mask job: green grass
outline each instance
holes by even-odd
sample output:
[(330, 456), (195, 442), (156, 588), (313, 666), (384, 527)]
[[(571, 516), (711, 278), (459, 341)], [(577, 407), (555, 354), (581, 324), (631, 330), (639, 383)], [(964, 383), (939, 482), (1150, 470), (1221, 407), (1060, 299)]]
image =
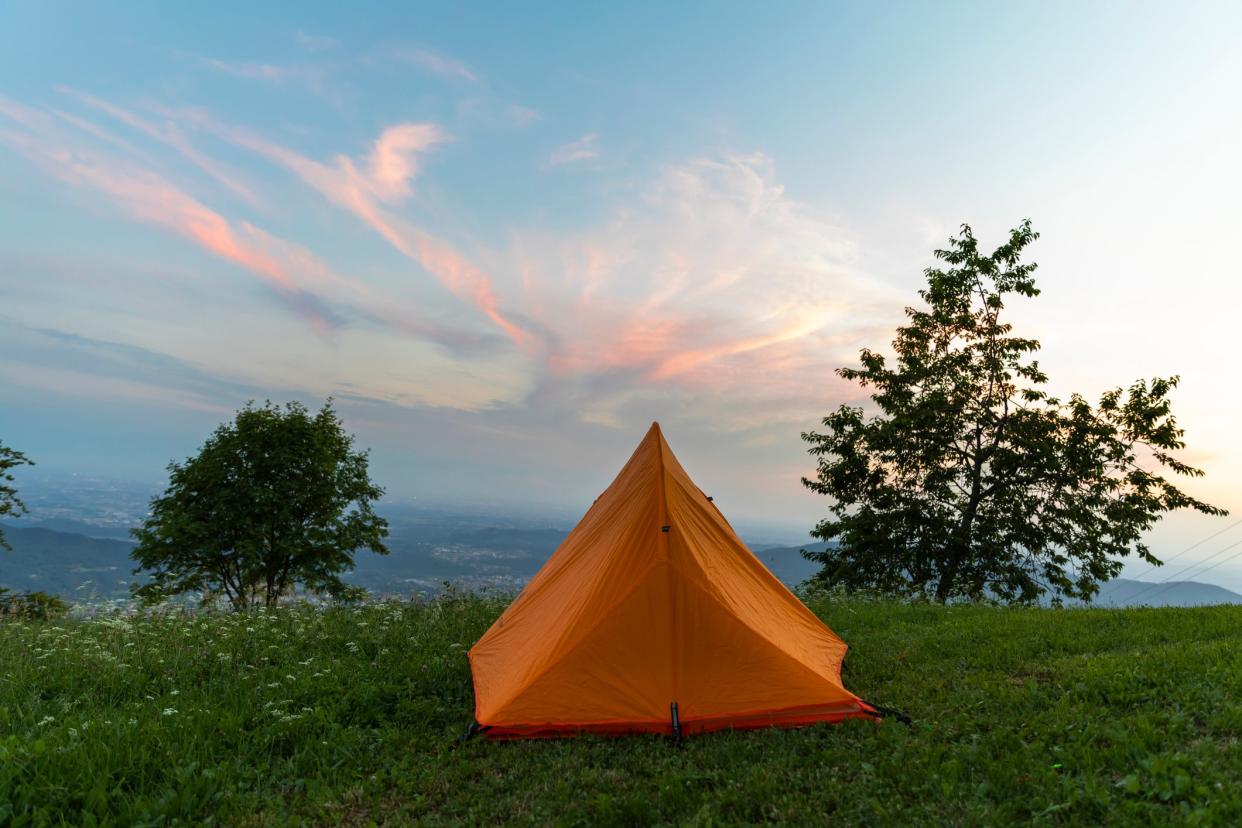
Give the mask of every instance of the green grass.
[(465, 651), (503, 607), (496, 600), (454, 599), (431, 604), (381, 604), (352, 609), (293, 608), (249, 616), (186, 615), (0, 624), (0, 824), (166, 824), (212, 820), (224, 824), (346, 823), (729, 824), (738, 823), (947, 824), (1242, 824), (1242, 608), (1127, 610), (1049, 610), (817, 600), (811, 606), (853, 646), (844, 671), (847, 686), (872, 701), (902, 708), (916, 720), (913, 727), (857, 721), (800, 730), (710, 734), (689, 739), (680, 749), (657, 737), (498, 743), (477, 740), (455, 748), (473, 706)]

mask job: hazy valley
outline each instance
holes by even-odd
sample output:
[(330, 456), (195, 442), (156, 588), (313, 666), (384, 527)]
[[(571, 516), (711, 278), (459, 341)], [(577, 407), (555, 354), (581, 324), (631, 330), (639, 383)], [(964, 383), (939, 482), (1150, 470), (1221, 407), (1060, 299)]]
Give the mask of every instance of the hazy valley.
[[(567, 535), (571, 525), (493, 514), (471, 514), (408, 506), (391, 508), (386, 514), (392, 527), (387, 557), (363, 552), (357, 556), (357, 566), (345, 579), (381, 597), (437, 593), (447, 582), (469, 590), (516, 591), (533, 575)], [(65, 517), (14, 520), (1, 525), (13, 551), (0, 554), (0, 584), (14, 590), (39, 590), (59, 595), (73, 603), (96, 603), (127, 600), (134, 566), (129, 557), (133, 545), (124, 526), (94, 524)], [(1105, 606), (1189, 606), (1242, 603), (1242, 595), (1212, 584), (1176, 581), (1158, 585), (1144, 581), (1117, 579), (1103, 585), (1095, 604)], [(742, 536), (767, 567), (790, 587), (814, 575), (817, 565), (800, 556), (800, 549), (823, 549), (823, 543), (795, 545)]]

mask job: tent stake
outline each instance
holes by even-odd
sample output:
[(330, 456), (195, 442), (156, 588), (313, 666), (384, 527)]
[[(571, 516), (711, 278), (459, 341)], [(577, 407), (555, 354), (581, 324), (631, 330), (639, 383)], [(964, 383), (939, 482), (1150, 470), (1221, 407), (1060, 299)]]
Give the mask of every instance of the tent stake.
[(463, 744), (473, 739), (473, 738), (486, 732), (491, 727), (482, 727), (477, 721), (472, 720), (466, 731), (458, 740), (457, 744)]
[(892, 717), (907, 727), (912, 729), (912, 721), (910, 717), (903, 712), (894, 708), (877, 705), (870, 702), (864, 702), (868, 705), (876, 710), (878, 714), (873, 714), (875, 718), (880, 719)]

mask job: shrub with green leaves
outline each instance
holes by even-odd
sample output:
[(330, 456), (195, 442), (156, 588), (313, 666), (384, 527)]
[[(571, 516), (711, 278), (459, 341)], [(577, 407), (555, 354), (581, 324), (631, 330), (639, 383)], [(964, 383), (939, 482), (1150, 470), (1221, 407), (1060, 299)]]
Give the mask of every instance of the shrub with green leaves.
[(58, 596), (38, 591), (16, 593), (4, 588), (0, 588), (0, 617), (47, 620), (65, 615), (70, 607)]
[(221, 597), (239, 611), (258, 605), (272, 607), (295, 588), (345, 598), (358, 597), (339, 576), (353, 567), (353, 554), (362, 549), (386, 555), (387, 521), (374, 513), (373, 504), (384, 492), (369, 477), (367, 452), (353, 450), (354, 438), (346, 433), (330, 402), (314, 415), (299, 403), (250, 405), (238, 412), (233, 422), (220, 425), (194, 457), (169, 466), (170, 481), (164, 494), (152, 500), (150, 517), (133, 533), (138, 543), (132, 554), (146, 580), (133, 588), (137, 596), (150, 604), (187, 593), (199, 593), (207, 605)]

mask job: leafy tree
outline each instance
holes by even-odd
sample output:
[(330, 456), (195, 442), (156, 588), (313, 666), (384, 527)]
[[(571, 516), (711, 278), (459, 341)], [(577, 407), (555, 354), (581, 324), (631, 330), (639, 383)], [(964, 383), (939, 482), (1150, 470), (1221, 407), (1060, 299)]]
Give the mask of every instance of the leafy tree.
[(0, 618), (5, 617), (33, 620), (47, 620), (65, 615), (70, 607), (58, 596), (39, 591), (14, 593), (0, 586)]
[(133, 533), (139, 543), (131, 555), (150, 579), (134, 592), (148, 602), (192, 591), (202, 591), (204, 603), (225, 596), (235, 609), (243, 610), (261, 603), (269, 608), (299, 583), (309, 591), (341, 596), (350, 592), (339, 576), (353, 567), (353, 553), (362, 548), (386, 555), (387, 522), (373, 512), (372, 505), (384, 492), (368, 478), (368, 453), (353, 451), (354, 438), (345, 433), (330, 401), (314, 416), (301, 404), (247, 406), (238, 412), (234, 422), (219, 426), (195, 457), (169, 465), (170, 481), (165, 494), (152, 500), (150, 517)]
[[(18, 498), (16, 488), (10, 485), (14, 480), (11, 470), (22, 465), (35, 465), (25, 455), (0, 443), (0, 518), (19, 516), (27, 511), (23, 502)], [(11, 551), (11, 547), (5, 539), (2, 528), (0, 528), (0, 548)]]
[[(41, 592), (14, 593), (0, 586), (0, 617), (16, 617), (38, 619), (46, 619), (65, 613), (69, 607), (58, 597)], [(0, 517), (17, 517), (27, 512), (25, 505), (17, 495), (16, 487), (10, 485), (15, 479), (10, 470), (23, 465), (35, 465), (23, 454), (0, 443)], [(12, 547), (6, 540), (0, 526), (0, 549), (11, 551)]]
[(939, 601), (986, 596), (1027, 603), (1044, 594), (1090, 600), (1101, 581), (1117, 576), (1126, 554), (1159, 564), (1141, 538), (1165, 512), (1186, 507), (1214, 516), (1226, 512), (1183, 493), (1163, 473), (1197, 477), (1203, 474), (1172, 454), (1184, 447), (1183, 432), (1172, 415), (1169, 395), (1179, 378), (1154, 379), (1107, 391), (1094, 406), (1077, 393), (1063, 401), (1040, 388), (1049, 380), (1032, 356), (1040, 343), (1016, 336), (1001, 318), (1008, 296), (1036, 297), (1035, 264), (1022, 262), (1023, 250), (1038, 237), (1027, 221), (1011, 232), (1007, 241), (988, 256), (981, 252), (969, 225), (935, 255), (945, 266), (926, 270), (927, 286), (918, 292), (926, 307), (905, 309), (908, 320), (892, 343), (895, 359), (864, 348), (860, 367), (839, 369), (838, 374), (869, 389), (879, 413), (868, 418), (861, 408), (844, 405), (822, 420), (825, 431), (802, 434), (818, 464), (816, 479), (802, 479), (807, 488), (832, 498), (831, 517), (819, 523), (812, 535), (838, 544), (807, 556), (823, 565), (817, 579), (850, 587), (932, 596)]

